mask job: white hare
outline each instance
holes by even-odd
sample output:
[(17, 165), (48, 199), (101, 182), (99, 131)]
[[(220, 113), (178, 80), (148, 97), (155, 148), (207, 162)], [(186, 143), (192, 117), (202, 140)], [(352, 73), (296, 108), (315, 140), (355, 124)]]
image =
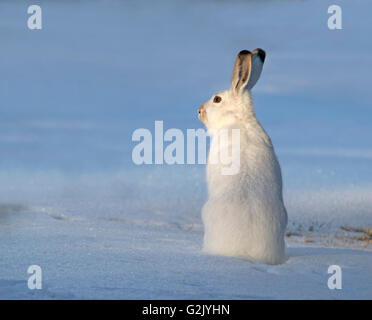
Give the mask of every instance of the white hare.
[[(199, 118), (205, 125), (212, 137), (207, 166), (208, 199), (203, 208), (202, 213), (204, 228), (204, 251), (213, 254), (243, 257), (260, 262), (270, 264), (277, 264), (285, 262), (285, 231), (287, 223), (287, 213), (283, 202), (281, 170), (270, 139), (258, 121), (255, 114), (250, 90), (259, 79), (265, 58), (265, 52), (259, 48), (251, 52), (244, 50), (239, 53), (235, 61), (230, 89), (216, 94), (199, 108)], [(236, 174), (228, 175), (221, 174), (222, 164), (219, 157), (223, 149), (231, 149), (232, 139), (227, 140), (225, 144), (221, 143), (213, 143), (217, 136), (212, 134), (222, 129), (240, 129), (240, 152), (234, 157), (239, 157), (240, 169)]]

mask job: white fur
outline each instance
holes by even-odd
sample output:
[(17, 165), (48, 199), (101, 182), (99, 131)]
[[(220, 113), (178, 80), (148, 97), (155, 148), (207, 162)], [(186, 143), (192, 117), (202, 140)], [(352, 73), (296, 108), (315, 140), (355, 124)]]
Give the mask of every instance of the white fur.
[(209, 131), (224, 129), (240, 129), (240, 171), (235, 175), (222, 175), (219, 160), (219, 154), (223, 148), (231, 148), (231, 141), (224, 146), (214, 143), (215, 136), (212, 138), (207, 167), (208, 199), (203, 208), (202, 215), (205, 230), (204, 241), (204, 251), (213, 254), (245, 257), (260, 262), (270, 264), (277, 264), (285, 262), (285, 231), (287, 223), (287, 215), (282, 196), (282, 183), (281, 170), (270, 139), (256, 118), (253, 107), (253, 103), (250, 92), (246, 90), (237, 91), (232, 89), (216, 94), (223, 99), (219, 104), (213, 102), (213, 97), (203, 105), (205, 113), (204, 123)]

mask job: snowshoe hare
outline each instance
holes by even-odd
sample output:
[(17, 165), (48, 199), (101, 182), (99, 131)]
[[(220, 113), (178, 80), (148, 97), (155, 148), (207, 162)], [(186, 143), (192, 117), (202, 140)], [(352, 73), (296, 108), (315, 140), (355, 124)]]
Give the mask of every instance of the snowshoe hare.
[[(208, 158), (207, 173), (208, 193), (209, 197), (202, 210), (202, 216), (204, 227), (204, 251), (211, 254), (242, 257), (266, 264), (277, 264), (285, 262), (285, 231), (287, 223), (287, 213), (283, 202), (281, 170), (270, 139), (256, 117), (250, 91), (260, 77), (266, 54), (262, 49), (257, 49), (251, 52), (244, 50), (239, 53), (235, 61), (230, 89), (220, 92), (213, 96), (199, 108), (199, 118), (205, 125), (211, 137), (211, 143)], [(240, 153), (233, 155), (240, 165), (239, 170), (232, 174), (224, 174), (221, 170), (225, 166), (220, 160), (221, 152), (231, 152), (232, 146), (231, 136), (226, 142), (214, 143), (221, 129), (232, 131), (237, 128), (240, 133)]]

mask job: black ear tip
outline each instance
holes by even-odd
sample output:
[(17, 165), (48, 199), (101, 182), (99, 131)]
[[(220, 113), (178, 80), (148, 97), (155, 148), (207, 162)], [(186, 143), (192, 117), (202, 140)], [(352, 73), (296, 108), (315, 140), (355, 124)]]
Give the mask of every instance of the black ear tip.
[(251, 52), (247, 50), (243, 50), (241, 51), (240, 51), (238, 55), (241, 56), (247, 55), (252, 53)]
[(255, 51), (257, 52), (257, 54), (263, 63), (265, 60), (266, 55), (265, 51), (259, 48), (258, 47)]

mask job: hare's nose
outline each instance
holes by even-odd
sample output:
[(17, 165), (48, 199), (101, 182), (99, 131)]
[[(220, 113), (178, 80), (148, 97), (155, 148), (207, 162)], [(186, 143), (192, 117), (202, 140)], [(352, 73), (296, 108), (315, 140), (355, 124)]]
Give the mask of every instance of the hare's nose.
[(200, 115), (204, 110), (204, 105), (201, 105), (198, 109), (198, 114)]
[(204, 105), (201, 105), (198, 109), (198, 118), (203, 122), (205, 118), (205, 109)]

